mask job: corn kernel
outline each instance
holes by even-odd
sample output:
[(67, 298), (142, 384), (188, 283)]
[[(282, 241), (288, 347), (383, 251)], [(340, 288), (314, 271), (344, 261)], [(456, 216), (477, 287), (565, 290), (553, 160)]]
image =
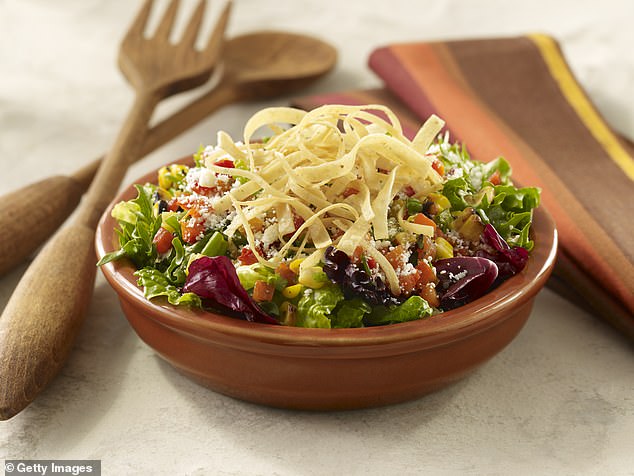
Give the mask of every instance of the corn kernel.
[(287, 287), (282, 290), (282, 292), (283, 296), (289, 299), (293, 299), (293, 298), (297, 297), (302, 290), (304, 286), (301, 284), (296, 284)]
[(293, 273), (298, 274), (299, 274), (299, 269), (301, 264), (304, 259), (303, 258), (299, 258), (294, 260), (290, 263), (289, 267)]
[(169, 174), (169, 170), (167, 166), (163, 166), (159, 171), (158, 174), (158, 179), (159, 187), (163, 188), (164, 189), (168, 189), (171, 187), (171, 183), (172, 183), (168, 176)]
[(180, 175), (180, 176), (184, 177), (189, 170), (187, 166), (176, 164), (174, 164), (169, 166), (170, 167), (165, 166), (160, 169), (158, 173), (158, 182), (160, 187), (164, 189), (170, 189), (174, 184), (172, 178)]
[(435, 240), (436, 248), (436, 258), (439, 259), (452, 258), (454, 255), (453, 251), (453, 247), (448, 241), (441, 237), (437, 237)]
[(451, 207), (451, 204), (448, 199), (444, 195), (437, 193), (431, 193), (429, 196), (434, 203), (438, 206), (439, 210), (438, 212), (442, 211)]

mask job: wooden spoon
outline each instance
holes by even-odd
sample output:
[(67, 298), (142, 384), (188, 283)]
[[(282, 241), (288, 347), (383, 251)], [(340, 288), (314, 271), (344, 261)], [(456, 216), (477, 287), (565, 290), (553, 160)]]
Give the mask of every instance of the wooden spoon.
[(201, 0), (178, 43), (172, 44), (169, 39), (179, 3), (175, 0), (170, 3), (153, 37), (145, 38), (144, 32), (153, 2), (148, 0), (122, 42), (119, 53), (119, 66), (135, 90), (135, 100), (112, 148), (101, 164), (73, 222), (55, 234), (27, 270), (0, 317), (0, 418), (8, 419), (26, 407), (57, 373), (65, 361), (89, 304), (94, 284), (95, 269), (94, 234), (99, 218), (116, 193), (129, 165), (139, 154), (148, 123), (155, 107), (162, 98), (204, 84), (209, 78), (219, 56), (230, 9), (227, 4), (204, 50), (200, 52), (194, 48), (201, 22), (206, 0)]
[[(137, 159), (143, 157), (191, 127), (222, 106), (236, 102), (263, 99), (277, 95), (290, 93), (304, 87), (331, 70), (336, 62), (336, 50), (331, 46), (310, 36), (281, 32), (265, 31), (242, 35), (227, 41), (223, 49), (223, 63), (224, 71), (217, 86), (149, 130)], [(82, 195), (92, 181), (101, 159), (98, 159), (69, 176), (59, 175), (45, 179), (10, 193), (0, 198), (4, 210), (0, 217), (0, 277), (30, 255), (47, 239), (51, 236), (76, 207)]]

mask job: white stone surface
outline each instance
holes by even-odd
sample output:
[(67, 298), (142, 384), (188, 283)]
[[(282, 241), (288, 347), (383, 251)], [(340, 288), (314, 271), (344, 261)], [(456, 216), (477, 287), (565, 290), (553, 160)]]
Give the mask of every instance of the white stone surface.
[[(634, 362), (631, 345), (606, 325), (545, 289), (537, 299), (531, 319), (514, 342), (482, 368), (453, 387), (413, 402), (379, 409), (327, 414), (281, 411), (234, 400), (201, 388), (175, 372), (139, 340), (128, 325), (108, 284), (99, 276), (89, 314), (70, 359), (60, 376), (31, 406), (10, 421), (0, 423), (0, 458), (102, 459), (103, 474), (298, 475), (365, 474), (634, 475)], [(138, 7), (138, 2), (119, 0), (0, 0), (0, 194), (54, 173), (69, 173), (104, 151), (113, 138), (132, 95), (115, 66), (118, 41)], [(379, 86), (379, 81), (366, 67), (367, 56), (374, 47), (397, 41), (504, 35), (541, 31), (557, 36), (578, 78), (612, 126), (634, 139), (634, 3), (628, 0), (582, 1), (449, 1), (423, 2), (399, 0), (289, 1), (235, 0), (230, 35), (258, 29), (284, 29), (321, 36), (339, 48), (340, 60), (335, 73), (309, 90), (315, 92)], [(212, 141), (220, 127), (237, 136), (248, 115), (267, 104), (287, 104), (289, 97), (273, 101), (227, 107), (130, 169), (127, 181), (169, 160), (191, 153), (200, 143)], [(4, 306), (25, 267), (21, 267), (0, 280), (0, 306)], [(160, 114), (183, 101), (175, 98)]]

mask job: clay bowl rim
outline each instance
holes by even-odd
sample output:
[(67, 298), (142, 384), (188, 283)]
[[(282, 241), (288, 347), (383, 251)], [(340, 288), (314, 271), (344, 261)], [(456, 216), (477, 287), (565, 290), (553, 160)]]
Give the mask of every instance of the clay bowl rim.
[[(534, 297), (545, 284), (553, 269), (557, 251), (557, 232), (554, 221), (541, 204), (534, 212), (533, 231), (535, 246), (524, 270), (479, 299), (453, 310), (425, 319), (383, 326), (343, 329), (311, 329), (256, 323), (211, 312), (194, 309), (180, 309), (158, 300), (150, 301), (144, 297), (142, 289), (137, 287), (133, 264), (127, 260), (111, 262), (101, 267), (104, 276), (117, 293), (120, 300), (130, 301), (148, 317), (180, 333), (185, 333), (191, 338), (201, 339), (227, 346), (253, 350), (247, 343), (253, 341), (284, 346), (314, 348), (324, 347), (335, 348), (347, 348), (370, 347), (394, 354), (396, 346), (404, 352), (405, 347), (429, 348), (450, 343), (484, 331), (510, 317), (513, 311)], [(133, 184), (155, 182), (158, 168), (135, 180), (112, 201), (102, 216), (96, 230), (95, 245), (98, 258), (117, 248), (118, 244), (114, 230), (116, 222), (110, 215), (112, 207), (118, 202), (134, 198), (136, 194)], [(188, 157), (167, 163), (193, 164), (192, 158)]]

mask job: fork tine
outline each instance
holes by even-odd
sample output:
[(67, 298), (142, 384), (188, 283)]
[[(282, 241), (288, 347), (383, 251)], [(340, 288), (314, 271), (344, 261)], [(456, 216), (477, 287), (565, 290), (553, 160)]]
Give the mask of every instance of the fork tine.
[(204, 13), (207, 2), (206, 0), (200, 0), (194, 12), (192, 13), (190, 21), (186, 28), (182, 37), (181, 43), (188, 48), (193, 48), (195, 44), (204, 15)]
[(232, 5), (232, 1), (228, 0), (219, 19), (216, 24), (212, 33), (203, 51), (206, 57), (217, 58), (222, 48), (223, 42), (222, 40), (225, 32)]
[(138, 37), (143, 36), (153, 3), (153, 0), (146, 0), (142, 7), (139, 11), (133, 22), (130, 27), (126, 35), (128, 38), (133, 36)]
[(178, 9), (180, 1), (178, 0), (172, 0), (168, 6), (158, 26), (154, 35), (155, 38), (159, 38), (167, 40), (169, 38), (175, 19)]

